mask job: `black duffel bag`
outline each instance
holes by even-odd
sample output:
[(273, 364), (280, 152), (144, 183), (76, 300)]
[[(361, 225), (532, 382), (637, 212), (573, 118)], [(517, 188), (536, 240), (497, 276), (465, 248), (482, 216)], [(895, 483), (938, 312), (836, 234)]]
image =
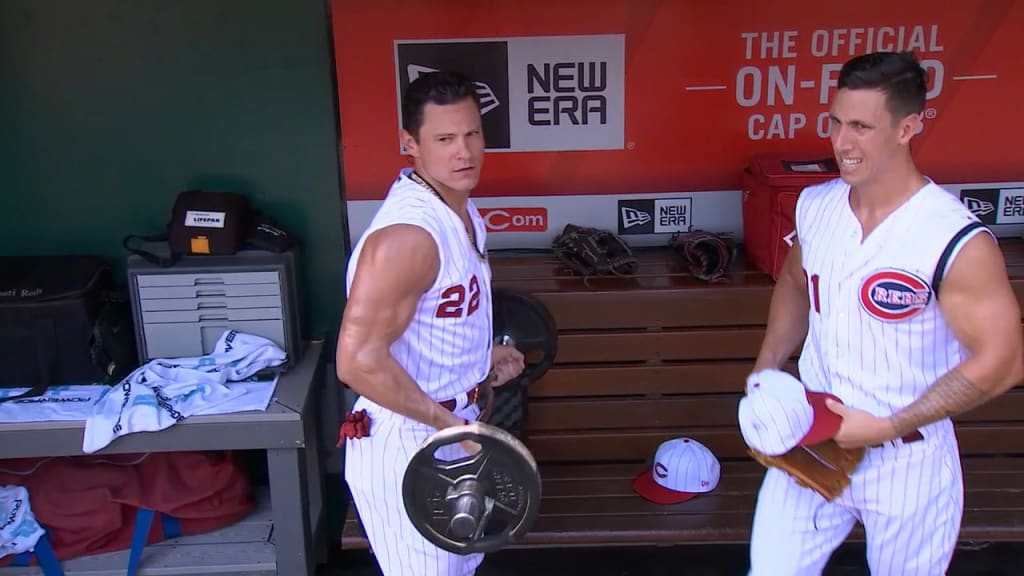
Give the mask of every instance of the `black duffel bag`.
[(115, 290), (110, 262), (103, 257), (90, 255), (32, 256), (0, 257), (0, 388), (30, 387), (30, 392), (0, 401), (41, 395), (50, 385), (109, 384), (118, 382), (138, 365), (130, 305), (126, 295)]

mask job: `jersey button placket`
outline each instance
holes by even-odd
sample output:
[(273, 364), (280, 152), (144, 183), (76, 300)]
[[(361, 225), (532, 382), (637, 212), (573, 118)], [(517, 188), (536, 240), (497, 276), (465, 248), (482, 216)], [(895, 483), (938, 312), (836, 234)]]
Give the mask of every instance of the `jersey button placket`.
[[(847, 309), (850, 296), (847, 292), (850, 285), (850, 270), (844, 266), (839, 280), (836, 284), (835, 292), (836, 298), (830, 303), (837, 314), (834, 324), (835, 336), (832, 341), (831, 352), (833, 356), (833, 362), (838, 370), (845, 370), (844, 366), (840, 359), (847, 357), (848, 351), (841, 351), (838, 335), (839, 330), (849, 330), (847, 324), (851, 319)], [(859, 223), (850, 227), (849, 240), (843, 251), (843, 262), (850, 263), (856, 258), (861, 247), (860, 240), (860, 229)]]
[(833, 311), (834, 319), (832, 323), (833, 332), (831, 341), (832, 345), (831, 347), (832, 359), (837, 368), (841, 369), (840, 361), (841, 355), (838, 335), (840, 330), (844, 329), (848, 318), (843, 304), (846, 302), (843, 292), (843, 282), (838, 282), (836, 288), (838, 296), (836, 300), (836, 305), (830, 307)]

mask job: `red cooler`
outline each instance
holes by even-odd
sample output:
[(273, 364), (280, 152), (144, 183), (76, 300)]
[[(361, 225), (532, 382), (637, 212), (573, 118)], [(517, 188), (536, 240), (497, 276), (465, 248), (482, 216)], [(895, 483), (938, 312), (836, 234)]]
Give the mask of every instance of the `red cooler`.
[(795, 230), (795, 212), (798, 197), (805, 187), (824, 182), (839, 177), (838, 168), (832, 156), (807, 156), (776, 154), (767, 154), (754, 157), (743, 175), (743, 194), (742, 211), (745, 253), (748, 260), (776, 280), (790, 246), (789, 237)]

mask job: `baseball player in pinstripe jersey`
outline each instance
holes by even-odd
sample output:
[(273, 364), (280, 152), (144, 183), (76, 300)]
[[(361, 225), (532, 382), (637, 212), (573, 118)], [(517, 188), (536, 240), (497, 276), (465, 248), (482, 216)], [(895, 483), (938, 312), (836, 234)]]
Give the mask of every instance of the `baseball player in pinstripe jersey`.
[(957, 440), (950, 418), (985, 403), (1021, 381), (1024, 369), (1020, 313), (997, 243), (955, 197), (918, 173), (911, 155), (910, 140), (920, 130), (927, 83), (926, 73), (911, 54), (878, 53), (855, 57), (842, 67), (831, 107), (831, 139), (841, 178), (805, 189), (799, 198), (796, 216), (797, 237), (773, 293), (767, 331), (753, 372), (779, 368), (804, 341), (799, 361), (800, 378), (808, 389), (832, 393), (844, 402), (828, 404), (843, 419), (835, 440), (844, 447), (867, 447), (865, 458), (842, 495), (830, 503), (773, 467), (767, 471), (757, 501), (751, 541), (751, 574), (789, 575), (820, 574), (832, 554), (859, 521), (865, 527), (868, 563), (873, 575), (944, 575), (954, 553), (963, 511), (964, 488)]
[[(461, 576), (475, 573), (483, 554), (455, 555), (438, 548), (418, 534), (403, 506), (402, 481), (408, 462), (423, 441), (440, 429), (463, 424), (480, 416), (475, 401), (478, 385), (493, 371), (498, 386), (517, 376), (525, 368), (522, 354), (512, 347), (492, 345), (491, 274), (485, 251), (485, 226), (469, 195), (478, 182), (485, 148), (477, 95), (471, 81), (456, 72), (438, 72), (425, 75), (412, 82), (403, 96), (402, 142), (414, 165), (400, 171), (380, 209), (352, 252), (347, 273), (348, 298), (339, 336), (336, 360), (339, 379), (360, 394), (353, 411), (365, 410), (370, 422), (369, 435), (345, 439), (345, 477), (377, 562), (386, 576)], [(471, 444), (445, 446), (437, 456), (443, 459), (456, 459), (479, 447)]]

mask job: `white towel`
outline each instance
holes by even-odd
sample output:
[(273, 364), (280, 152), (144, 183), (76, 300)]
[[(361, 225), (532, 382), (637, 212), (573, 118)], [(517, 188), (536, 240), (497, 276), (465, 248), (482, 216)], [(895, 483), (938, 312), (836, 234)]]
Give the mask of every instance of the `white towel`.
[[(40, 396), (7, 401), (0, 404), (0, 422), (82, 421), (87, 419), (92, 412), (94, 403), (104, 394), (108, 392), (110, 387), (106, 385), (71, 385), (67, 386), (51, 386)], [(29, 390), (28, 388), (0, 390), (0, 398), (14, 396)]]
[(44, 530), (36, 520), (31, 510), (28, 492), (23, 486), (5, 486), (0, 488), (0, 558), (9, 555), (16, 555), (33, 549), (40, 538), (44, 535)]
[(232, 411), (266, 408), (254, 402), (252, 406), (244, 407), (245, 387), (227, 387), (226, 382), (243, 380), (265, 368), (280, 366), (286, 359), (286, 353), (269, 339), (230, 330), (221, 335), (209, 356), (162, 359), (152, 360), (134, 371), (97, 401), (86, 423), (83, 438), (83, 452), (92, 453), (106, 446), (116, 438), (131, 433), (163, 430), (197, 413), (212, 414), (219, 405), (231, 402)]
[(241, 395), (211, 407), (205, 407), (195, 413), (193, 416), (222, 414), (254, 410), (259, 411), (266, 411), (272, 399), (280, 376), (275, 374), (271, 379), (253, 379), (227, 383), (228, 387), (234, 391), (242, 390)]

